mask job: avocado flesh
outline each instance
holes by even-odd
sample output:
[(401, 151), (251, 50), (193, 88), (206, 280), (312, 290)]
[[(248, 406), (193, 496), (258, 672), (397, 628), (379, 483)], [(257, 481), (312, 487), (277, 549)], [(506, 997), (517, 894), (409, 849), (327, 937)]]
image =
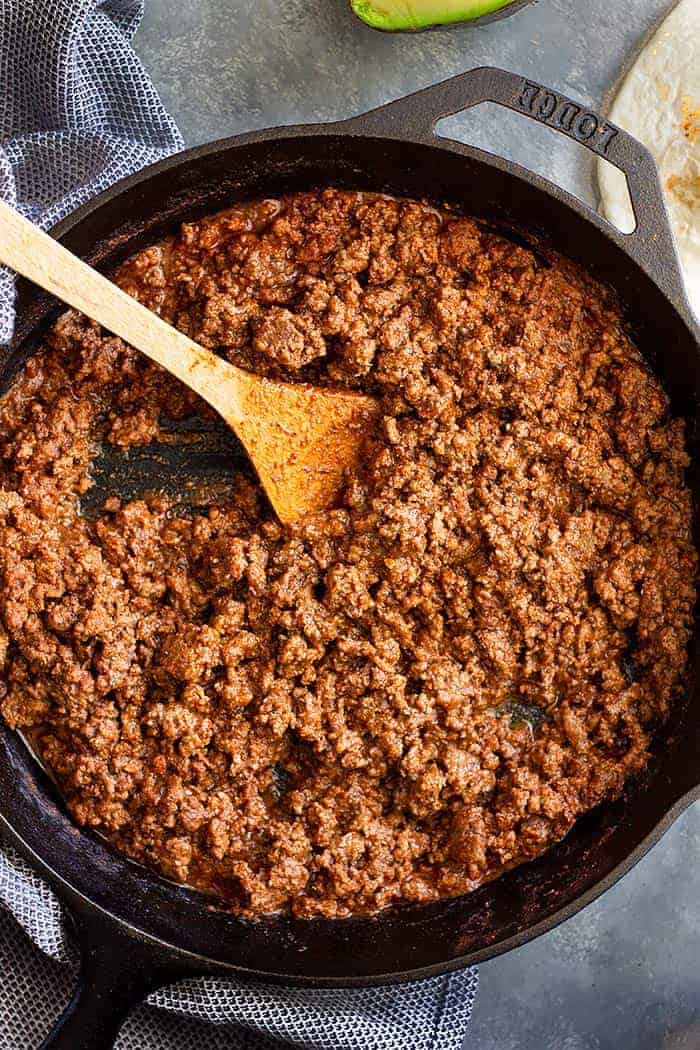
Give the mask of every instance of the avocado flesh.
[(513, 0), (351, 0), (352, 9), (364, 21), (375, 28), (391, 31), (421, 29), (431, 25), (446, 24), (475, 19), (508, 6)]

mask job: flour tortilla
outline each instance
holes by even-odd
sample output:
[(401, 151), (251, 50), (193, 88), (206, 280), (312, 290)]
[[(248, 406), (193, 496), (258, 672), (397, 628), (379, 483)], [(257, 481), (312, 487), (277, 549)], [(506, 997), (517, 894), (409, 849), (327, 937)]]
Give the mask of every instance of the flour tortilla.
[[(687, 293), (694, 311), (700, 316), (700, 0), (681, 0), (646, 45), (622, 84), (610, 112), (610, 120), (626, 129), (650, 149), (658, 166), (670, 219), (683, 269)], [(621, 229), (629, 232), (635, 225), (623, 175), (609, 164), (600, 161), (598, 171), (603, 213)]]

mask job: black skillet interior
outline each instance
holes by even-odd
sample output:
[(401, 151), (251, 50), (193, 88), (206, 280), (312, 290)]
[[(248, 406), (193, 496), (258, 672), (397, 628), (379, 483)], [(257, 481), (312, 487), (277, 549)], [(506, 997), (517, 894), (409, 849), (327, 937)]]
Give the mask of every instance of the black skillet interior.
[[(548, 243), (575, 259), (618, 290), (639, 345), (667, 386), (675, 413), (687, 418), (691, 445), (696, 444), (700, 382), (696, 333), (685, 303), (652, 161), (637, 143), (581, 107), (510, 74), (494, 70), (478, 70), (344, 124), (257, 133), (190, 151), (120, 185), (63, 223), (56, 234), (76, 253), (107, 271), (140, 248), (173, 232), (179, 222), (216, 211), (238, 200), (330, 185), (447, 202), (545, 250)], [(120, 955), (143, 974), (132, 990), (125, 975), (103, 979), (115, 1001), (129, 998), (172, 973), (233, 970), (280, 981), (323, 985), (384, 983), (455, 969), (519, 945), (572, 914), (623, 875), (697, 792), (700, 779), (700, 724), (693, 683), (660, 736), (652, 770), (623, 797), (583, 817), (567, 839), (537, 861), (509, 873), (467, 897), (434, 905), (399, 908), (370, 919), (307, 923), (278, 917), (253, 924), (228, 915), (198, 893), (165, 881), (123, 858), (97, 837), (77, 830), (66, 816), (53, 789), (16, 736), (0, 728), (0, 826), (31, 863), (50, 878), (78, 918), (90, 960), (88, 979), (119, 966)], [(568, 195), (530, 173), (475, 149), (433, 138), (432, 128), (437, 118), (489, 98), (550, 124), (626, 168), (640, 225), (634, 238), (625, 238)], [(35, 347), (58, 309), (32, 287), (22, 283), (16, 349), (3, 371), (5, 381)], [(218, 470), (236, 450), (225, 442), (214, 451)], [(697, 637), (692, 652), (693, 669), (698, 663)]]

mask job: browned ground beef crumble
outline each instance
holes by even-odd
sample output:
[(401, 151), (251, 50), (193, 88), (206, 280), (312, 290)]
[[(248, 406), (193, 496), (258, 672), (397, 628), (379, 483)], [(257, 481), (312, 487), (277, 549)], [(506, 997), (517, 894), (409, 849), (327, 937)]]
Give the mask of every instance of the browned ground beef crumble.
[(696, 570), (682, 421), (669, 418), (667, 398), (629, 339), (613, 296), (564, 258), (545, 260), (464, 218), (445, 215), (418, 203), (330, 190), (248, 205), (184, 228), (175, 242), (144, 251), (120, 271), (121, 286), (200, 342), (249, 369), (276, 377), (364, 389), (382, 398), (380, 435), (368, 438), (363, 475), (350, 479), (340, 508), (293, 531), (276, 523), (255, 480), (241, 476), (233, 496), (195, 514), (160, 496), (121, 505), (111, 498), (93, 521), (79, 514), (95, 450), (104, 441), (125, 449), (159, 438), (161, 420), (208, 412), (195, 397), (119, 340), (77, 314), (65, 314), (0, 406), (0, 607), (1, 711), (10, 726), (29, 731), (79, 823), (97, 829), (126, 853), (176, 879), (218, 892), (233, 909), (252, 915), (286, 910), (303, 917), (336, 916), (459, 894), (542, 852), (566, 834), (579, 814), (621, 791), (625, 779), (645, 768), (651, 734), (678, 695), (685, 664)]

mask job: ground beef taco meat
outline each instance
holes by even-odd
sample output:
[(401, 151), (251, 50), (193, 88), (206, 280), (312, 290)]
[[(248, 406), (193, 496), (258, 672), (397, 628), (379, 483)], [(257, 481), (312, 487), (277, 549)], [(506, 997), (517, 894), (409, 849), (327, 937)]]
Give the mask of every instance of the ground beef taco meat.
[(279, 526), (253, 476), (239, 475), (233, 492), (193, 511), (162, 494), (123, 503), (112, 497), (90, 518), (81, 513), (97, 448), (106, 443), (125, 451), (163, 437), (164, 420), (211, 416), (197, 398), (130, 348), (78, 314), (65, 314), (0, 404), (0, 711), (9, 725), (27, 733), (59, 784), (73, 818), (168, 877), (216, 892), (235, 911), (335, 917), (460, 894), (545, 851), (587, 810), (615, 794), (647, 764), (650, 738), (680, 694), (696, 574), (683, 428), (627, 334), (614, 296), (562, 257), (544, 258), (474, 223), (419, 203), (329, 190), (245, 205), (183, 228), (174, 241), (143, 251), (120, 272), (120, 285), (189, 335), (244, 367), (278, 378), (365, 390), (381, 400), (382, 421), (337, 509), (291, 530)]

